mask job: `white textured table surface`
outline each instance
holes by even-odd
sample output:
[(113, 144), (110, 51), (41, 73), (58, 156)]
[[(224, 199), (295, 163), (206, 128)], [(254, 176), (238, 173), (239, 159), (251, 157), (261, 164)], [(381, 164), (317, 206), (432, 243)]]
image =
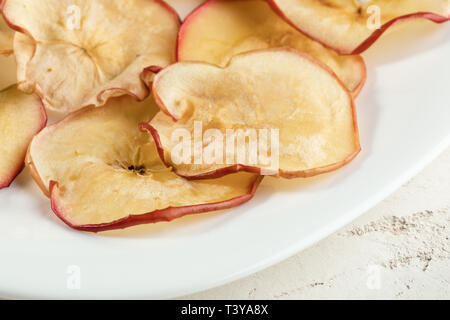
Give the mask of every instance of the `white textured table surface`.
[(312, 247), (281, 263), (251, 276), (218, 288), (185, 297), (189, 299), (344, 299), (349, 298), (362, 299), (366, 298), (401, 299), (450, 299), (450, 147), (414, 178), (382, 202), (352, 223)]

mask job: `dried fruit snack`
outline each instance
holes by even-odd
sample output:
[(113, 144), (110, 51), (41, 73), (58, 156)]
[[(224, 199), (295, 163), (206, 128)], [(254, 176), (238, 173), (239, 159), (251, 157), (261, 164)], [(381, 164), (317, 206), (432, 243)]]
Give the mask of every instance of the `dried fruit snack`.
[(9, 55), (13, 53), (13, 39), (14, 31), (10, 29), (3, 18), (4, 17), (0, 17), (0, 54), (5, 55)]
[(151, 97), (141, 103), (125, 96), (110, 100), (105, 106), (97, 108), (88, 107), (70, 115), (60, 122), (45, 129), (33, 139), (29, 149), (26, 162), (33, 176), (44, 192), (50, 196), (52, 207), (56, 215), (71, 227), (80, 230), (95, 232), (123, 228), (140, 224), (174, 220), (185, 215), (234, 207), (251, 199), (262, 177), (248, 173), (240, 173), (219, 179), (198, 182), (188, 181), (176, 175), (163, 165), (157, 153), (156, 147), (149, 134), (139, 129), (139, 123), (150, 119), (158, 109)]
[(324, 1), (312, 0), (268, 0), (276, 11), (300, 31), (339, 53), (344, 54), (359, 54), (367, 49), (388, 29), (398, 23), (411, 19), (422, 18), (438, 23), (450, 20), (450, 0), (444, 0), (328, 0)]
[(102, 106), (109, 98), (126, 94), (132, 95), (141, 100), (148, 96), (148, 90), (138, 76), (147, 65), (157, 65), (163, 67), (173, 62), (176, 37), (179, 27), (179, 17), (167, 4), (159, 0), (80, 0), (74, 1), (70, 0), (4, 0), (2, 4), (2, 12), (10, 27), (23, 34), (15, 43), (15, 52), (18, 65), (18, 79), (21, 89), (27, 92), (35, 92), (41, 96), (46, 107), (65, 113), (73, 111), (88, 105)]
[(193, 12), (184, 22), (180, 29), (177, 46), (177, 61), (202, 61), (222, 66), (226, 65), (233, 56), (239, 53), (260, 49), (280, 47), (290, 47), (307, 53), (320, 60), (331, 68), (353, 94), (357, 96), (364, 84), (366, 77), (366, 70), (363, 58), (357, 55), (351, 56), (342, 56), (305, 36), (290, 25), (275, 13), (265, 0), (209, 0)]
[[(270, 174), (288, 178), (312, 176), (339, 168), (353, 159), (360, 151), (359, 139), (354, 104), (351, 94), (329, 68), (307, 55), (291, 49), (269, 49), (236, 55), (224, 69), (207, 63), (181, 62), (169, 66), (156, 75), (153, 84), (153, 93), (162, 111), (146, 126), (155, 138), (163, 161), (176, 169), (177, 174), (192, 179), (219, 177), (232, 172), (243, 171)], [(224, 139), (228, 139), (228, 130), (232, 130), (234, 134), (249, 132), (244, 140), (254, 145), (262, 140), (253, 141), (249, 136), (257, 137), (259, 129), (271, 131), (271, 137), (263, 152), (257, 147), (258, 154), (239, 160), (238, 155), (243, 155), (237, 149), (222, 147)], [(184, 143), (195, 149), (195, 145), (186, 142), (185, 135), (195, 141), (196, 127), (201, 127), (203, 133), (210, 129), (211, 137), (200, 141), (200, 147), (211, 159), (195, 159), (195, 152), (187, 153)], [(275, 160), (259, 161), (259, 155), (269, 155)], [(230, 150), (236, 152), (230, 158)], [(268, 131), (265, 135), (268, 140)]]

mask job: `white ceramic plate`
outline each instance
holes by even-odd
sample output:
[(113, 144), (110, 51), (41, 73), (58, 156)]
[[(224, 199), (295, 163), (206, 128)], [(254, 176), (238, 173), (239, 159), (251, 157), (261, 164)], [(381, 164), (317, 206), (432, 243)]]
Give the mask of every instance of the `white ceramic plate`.
[[(287, 258), (343, 226), (381, 200), (414, 175), (450, 143), (450, 24), (437, 26), (430, 23), (423, 24), (386, 36), (365, 54), (369, 73), (367, 85), (357, 100), (357, 105), (363, 152), (354, 162), (337, 172), (310, 179), (289, 181), (266, 178), (254, 200), (241, 207), (229, 211), (184, 218), (171, 223), (141, 226), (126, 230), (104, 233), (98, 235), (78, 232), (68, 228), (52, 214), (49, 203), (24, 171), (10, 189), (0, 191), (0, 297), (41, 298), (162, 298), (175, 297), (213, 287), (247, 275)], [(186, 0), (170, 1), (174, 5), (184, 4), (186, 11), (190, 2)], [(81, 286), (77, 289), (78, 274)]]

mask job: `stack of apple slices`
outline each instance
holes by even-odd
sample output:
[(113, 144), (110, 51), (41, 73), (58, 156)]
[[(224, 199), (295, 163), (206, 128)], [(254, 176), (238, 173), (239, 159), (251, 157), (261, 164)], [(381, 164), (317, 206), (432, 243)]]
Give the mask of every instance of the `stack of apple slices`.
[[(102, 231), (150, 222), (167, 221), (188, 214), (227, 208), (241, 204), (252, 197), (261, 179), (260, 169), (240, 162), (230, 167), (204, 166), (175, 166), (164, 156), (160, 160), (161, 148), (171, 151), (170, 134), (181, 127), (189, 132), (193, 131), (193, 120), (202, 121), (205, 127), (215, 126), (217, 130), (224, 131), (228, 128), (280, 128), (280, 170), (273, 174), (285, 177), (309, 176), (336, 169), (355, 157), (360, 150), (352, 95), (330, 70), (308, 56), (289, 49), (270, 49), (236, 56), (225, 69), (203, 63), (183, 62), (172, 65), (159, 73), (153, 81), (153, 91), (161, 109), (173, 117), (160, 112), (153, 118), (157, 109), (152, 98), (140, 103), (126, 97), (110, 100), (106, 106), (99, 108), (87, 108), (44, 130), (34, 138), (30, 146), (26, 162), (33, 176), (46, 194), (50, 195), (53, 211), (72, 228), (88, 231)], [(144, 128), (153, 128), (154, 139), (146, 132), (139, 130), (140, 122)], [(325, 90), (328, 95), (318, 95)]]
[[(35, 181), (50, 199), (53, 211), (66, 225), (79, 230), (97, 232), (174, 219), (187, 215), (230, 208), (251, 200), (264, 175), (285, 178), (309, 177), (338, 169), (353, 160), (361, 150), (354, 101), (366, 81), (365, 61), (358, 54), (365, 50), (389, 27), (397, 22), (420, 17), (439, 23), (450, 19), (450, 0), (421, 1), (417, 0), (357, 0), (208, 0), (191, 13), (181, 26), (177, 13), (162, 0), (40, 0), (4, 0), (0, 3), (5, 25), (0, 24), (0, 54), (10, 54), (14, 49), (18, 83), (0, 92), (0, 188), (8, 187), (25, 163)], [(250, 147), (252, 134), (260, 132), (257, 159), (239, 149), (232, 135), (234, 153), (223, 145), (229, 131), (244, 133), (240, 142)], [(64, 119), (46, 128), (45, 107), (67, 115)], [(374, 31), (367, 27), (371, 12), (378, 12), (379, 28)], [(262, 139), (261, 132), (273, 132), (269, 139)], [(195, 152), (189, 153), (180, 152), (180, 145)], [(200, 125), (200, 143), (196, 140)]]
[(361, 56), (356, 55), (350, 56), (342, 56), (305, 36), (286, 22), (273, 11), (265, 0), (247, 0), (219, 1), (215, 0), (206, 2), (187, 17), (180, 30), (178, 38), (177, 55), (177, 61), (202, 61), (222, 66), (226, 65), (233, 56), (239, 53), (255, 50), (280, 47), (289, 47), (308, 54), (324, 63), (334, 71), (356, 98), (362, 88), (366, 78), (366, 70), (364, 61)]

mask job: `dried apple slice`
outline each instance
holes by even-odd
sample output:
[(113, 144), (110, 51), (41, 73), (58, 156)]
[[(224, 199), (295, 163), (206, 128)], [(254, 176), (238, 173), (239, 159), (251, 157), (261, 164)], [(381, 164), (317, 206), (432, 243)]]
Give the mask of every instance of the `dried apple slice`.
[(9, 55), (13, 53), (13, 39), (14, 31), (8, 26), (3, 17), (0, 17), (0, 54), (5, 55)]
[(179, 17), (167, 4), (159, 0), (99, 0), (95, 1), (85, 0), (74, 1), (70, 0), (5, 0), (2, 4), (3, 15), (12, 28), (26, 35), (16, 41), (15, 53), (18, 61), (18, 79), (23, 90), (37, 92), (42, 98), (46, 107), (62, 112), (70, 112), (87, 105), (99, 106), (104, 104), (108, 98), (128, 94), (142, 100), (148, 95), (148, 90), (139, 77), (142, 69), (149, 65), (166, 66), (175, 60), (174, 51), (179, 24)]
[(140, 224), (171, 220), (185, 215), (234, 207), (251, 199), (262, 177), (252, 174), (244, 173), (228, 176), (221, 179), (197, 182), (190, 182), (176, 175), (161, 162), (154, 143), (149, 134), (139, 129), (139, 123), (150, 119), (157, 110), (156, 103), (150, 98), (140, 103), (126, 97), (112, 99), (106, 106), (100, 108), (88, 107), (47, 128), (34, 138), (29, 149), (26, 162), (37, 182), (45, 193), (51, 197), (52, 207), (56, 215), (72, 228), (95, 232), (123, 228)]
[(305, 52), (322, 61), (331, 68), (355, 96), (359, 93), (363, 86), (366, 78), (366, 70), (364, 61), (361, 56), (341, 56), (332, 50), (326, 48), (317, 42), (312, 40), (296, 30), (276, 14), (264, 0), (209, 0), (193, 12), (185, 21), (180, 29), (177, 48), (177, 61), (202, 61), (222, 66), (226, 65), (233, 56), (239, 53), (260, 49), (280, 47), (289, 47)]
[(16, 86), (12, 86), (0, 92), (0, 163), (2, 164), (0, 168), (0, 189), (4, 188), (9, 186), (22, 169), (24, 165), (24, 160), (28, 146), (33, 136), (44, 128), (47, 120), (45, 111), (41, 101), (36, 95), (27, 95), (18, 90)]
[(440, 24), (450, 19), (450, 0), (444, 0), (351, 0), (329, 0), (325, 1), (309, 0), (267, 0), (277, 12), (300, 31), (330, 48), (341, 54), (360, 54), (370, 47), (385, 31), (395, 24), (417, 18), (423, 18)]
[[(246, 171), (264, 174), (272, 174), (287, 178), (312, 176), (339, 168), (354, 158), (360, 150), (354, 105), (350, 92), (328, 68), (310, 56), (291, 49), (278, 48), (245, 53), (234, 56), (227, 67), (223, 68), (205, 63), (179, 62), (164, 69), (156, 75), (153, 84), (153, 92), (162, 111), (145, 126), (153, 135), (160, 151), (160, 156), (167, 165), (175, 166), (177, 174), (192, 179), (218, 177), (236, 171)], [(240, 144), (258, 145), (256, 157), (253, 149), (238, 144), (243, 132), (248, 134)]]

